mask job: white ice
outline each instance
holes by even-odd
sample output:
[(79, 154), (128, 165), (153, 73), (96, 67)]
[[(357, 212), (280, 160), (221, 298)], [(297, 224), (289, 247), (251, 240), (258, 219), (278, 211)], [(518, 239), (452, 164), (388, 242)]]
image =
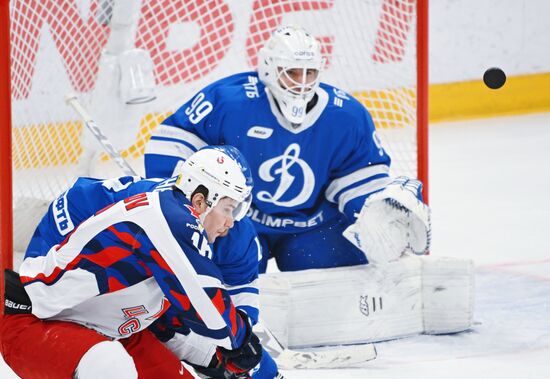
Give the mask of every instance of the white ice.
[[(409, 379), (452, 378), (539, 379), (550, 377), (550, 113), (501, 118), (434, 124), (430, 128), (430, 201), (433, 211), (433, 243), (432, 254), (437, 255), (472, 258), (476, 264), (476, 295), (475, 322), (470, 331), (448, 336), (421, 336), (377, 344), (378, 358), (360, 369), (284, 371), (287, 379), (374, 379), (405, 378)], [(18, 377), (0, 360), (0, 377), (9, 379)]]

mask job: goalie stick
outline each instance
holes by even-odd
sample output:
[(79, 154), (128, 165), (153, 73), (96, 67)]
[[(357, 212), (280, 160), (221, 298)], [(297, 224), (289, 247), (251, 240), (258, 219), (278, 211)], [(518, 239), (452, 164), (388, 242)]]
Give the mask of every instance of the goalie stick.
[(65, 99), (66, 103), (71, 106), (82, 119), (86, 126), (102, 146), (104, 150), (114, 161), (121, 169), (125, 175), (135, 176), (139, 176), (114, 147), (106, 136), (84, 107), (79, 101), (76, 95), (67, 95)]
[(277, 363), (280, 369), (328, 369), (362, 367), (367, 362), (376, 358), (377, 354), (375, 347), (372, 343), (365, 344), (351, 345), (329, 346), (296, 350), (285, 348), (267, 327), (261, 319), (254, 327), (254, 331), (259, 337), (263, 347), (267, 350)]

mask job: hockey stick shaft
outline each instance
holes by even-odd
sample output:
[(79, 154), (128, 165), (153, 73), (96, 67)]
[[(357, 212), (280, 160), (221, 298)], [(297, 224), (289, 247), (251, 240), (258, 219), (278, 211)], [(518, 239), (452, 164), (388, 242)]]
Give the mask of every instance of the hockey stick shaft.
[(123, 172), (125, 175), (138, 176), (136, 172), (120, 154), (114, 147), (98, 125), (97, 124), (75, 95), (68, 95), (65, 100), (67, 104), (71, 106), (82, 119), (87, 127), (101, 145), (106, 153), (110, 156)]

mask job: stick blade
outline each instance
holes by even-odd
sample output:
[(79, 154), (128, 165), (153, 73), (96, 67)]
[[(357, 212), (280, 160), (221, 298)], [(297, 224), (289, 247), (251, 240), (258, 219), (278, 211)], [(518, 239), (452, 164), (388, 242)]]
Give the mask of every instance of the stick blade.
[(360, 344), (362, 345), (331, 346), (316, 348), (310, 348), (306, 351), (285, 349), (275, 359), (278, 365), (282, 369), (327, 369), (346, 368), (363, 367), (366, 362), (373, 360), (377, 357), (376, 347), (372, 344)]

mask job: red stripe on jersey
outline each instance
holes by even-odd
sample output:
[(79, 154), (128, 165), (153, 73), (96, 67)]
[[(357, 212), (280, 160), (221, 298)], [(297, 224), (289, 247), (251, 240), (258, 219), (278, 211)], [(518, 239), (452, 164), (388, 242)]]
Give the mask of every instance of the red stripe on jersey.
[(183, 326), (183, 325), (180, 320), (176, 317), (174, 317), (172, 318), (172, 322), (171, 324), (175, 327), (177, 328)]
[(191, 304), (189, 299), (187, 295), (181, 294), (173, 290), (170, 291), (170, 292), (172, 296), (174, 296), (181, 305), (182, 308), (186, 311), (190, 309)]
[[(78, 254), (72, 261), (67, 264), (65, 268), (55, 267), (50, 275), (45, 275), (44, 273), (40, 273), (34, 277), (21, 276), (21, 282), (24, 284), (35, 281), (40, 281), (48, 285), (54, 282), (63, 272), (72, 270), (77, 266), (82, 259), (86, 259), (103, 267), (108, 267), (114, 263), (132, 254), (132, 252), (119, 247), (108, 247), (95, 254), (86, 255)], [(68, 234), (63, 242), (55, 247), (55, 250), (58, 251), (67, 244), (70, 238), (76, 231), (80, 225)], [(125, 242), (123, 238), (127, 239), (130, 234), (125, 232), (117, 232), (113, 227), (113, 231), (109, 228), (111, 232), (115, 233), (119, 238)], [(140, 246), (139, 242), (131, 237), (134, 242), (134, 246), (138, 247)], [(121, 239), (119, 235), (124, 235)], [(149, 270), (148, 274), (152, 276)]]
[[(230, 312), (229, 317), (230, 315), (231, 328), (231, 332), (233, 336), (235, 336), (237, 332), (237, 313), (235, 308), (232, 303), (231, 305)], [(238, 319), (242, 321), (243, 320), (239, 317)], [(243, 325), (241, 322), (241, 327), (242, 329)]]
[(150, 253), (151, 256), (158, 265), (164, 270), (168, 272), (173, 275), (175, 275), (169, 266), (159, 253), (155, 250), (151, 250)]
[(117, 203), (113, 203), (109, 205), (108, 205), (95, 213), (96, 216), (103, 212), (107, 210), (116, 204)]
[(161, 306), (161, 309), (155, 314), (147, 318), (147, 320), (153, 320), (158, 319), (161, 315), (165, 313), (171, 305), (168, 299), (167, 298), (163, 298), (163, 302)]
[(55, 249), (57, 251), (65, 245), (69, 240), (72, 235), (78, 228), (78, 226), (72, 230), (59, 245), (56, 246)]
[(135, 208), (149, 205), (148, 199), (147, 197), (147, 193), (141, 193), (132, 196), (123, 200), (126, 205), (125, 206), (126, 210), (129, 211)]
[(153, 275), (151, 271), (146, 265), (143, 261), (139, 260), (138, 263), (145, 271), (148, 276), (153, 276)]
[(109, 291), (110, 292), (114, 292), (123, 289), (127, 288), (127, 286), (120, 282), (120, 281), (113, 277), (109, 277), (108, 281)]
[(53, 271), (50, 275), (46, 276), (45, 274), (41, 273), (33, 277), (21, 276), (20, 279), (23, 284), (26, 284), (30, 282), (38, 280), (43, 282), (47, 284), (49, 284), (56, 280), (56, 279), (64, 270), (58, 267), (55, 267)]
[(226, 308), (224, 300), (222, 294), (222, 292), (219, 288), (216, 292), (216, 293), (212, 299), (212, 302), (220, 314), (222, 316)]
[(203, 321), (203, 320), (199, 313), (196, 311), (195, 313), (198, 320)]
[(55, 267), (50, 275), (45, 275), (44, 273), (40, 273), (33, 277), (21, 276), (20, 279), (23, 284), (26, 284), (30, 282), (36, 281), (40, 281), (48, 285), (54, 282), (63, 272), (71, 270), (78, 265), (82, 258), (83, 257), (79, 254), (70, 262), (66, 266), (64, 270), (59, 267)]
[(114, 246), (110, 246), (112, 247), (107, 247), (97, 253), (93, 254), (82, 255), (81, 258), (92, 262), (104, 268), (110, 267), (114, 263), (132, 255), (132, 251), (122, 248)]
[[(87, 255), (78, 254), (70, 263), (66, 265), (65, 269), (61, 269), (60, 267), (55, 267), (50, 275), (45, 275), (44, 273), (40, 273), (33, 277), (21, 276), (20, 278), (22, 283), (25, 284), (35, 281), (40, 281), (48, 285), (54, 282), (63, 272), (72, 270), (77, 266), (82, 259), (86, 259), (103, 267), (108, 267), (113, 263), (132, 254), (132, 252), (118, 247), (109, 247), (95, 254)], [(109, 255), (113, 253), (113, 257)]]
[(136, 239), (133, 236), (133, 235), (127, 232), (121, 232), (117, 230), (114, 226), (111, 226), (107, 229), (111, 232), (121, 241), (135, 248), (137, 248), (141, 247), (141, 243)]

